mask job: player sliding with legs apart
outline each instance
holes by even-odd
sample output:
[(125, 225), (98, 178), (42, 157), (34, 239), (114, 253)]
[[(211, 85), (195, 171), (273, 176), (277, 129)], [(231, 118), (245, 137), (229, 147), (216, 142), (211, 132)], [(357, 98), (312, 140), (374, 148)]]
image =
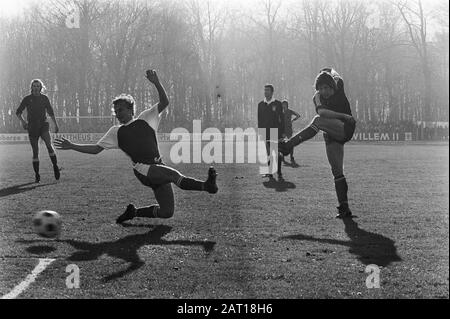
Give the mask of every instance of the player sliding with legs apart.
[(281, 153), (285, 155), (289, 154), (294, 147), (314, 137), (320, 130), (324, 132), (324, 136), (326, 147), (326, 152), (334, 178), (335, 188), (339, 204), (337, 218), (344, 218), (353, 216), (349, 208), (347, 195), (348, 187), (343, 170), (344, 144), (352, 138), (355, 128), (356, 122), (352, 116), (349, 103), (344, 91), (344, 87), (343, 80), (335, 70), (327, 68), (321, 70), (315, 81), (315, 86), (316, 92), (313, 98), (317, 114), (309, 125), (294, 136), (286, 141), (280, 143), (279, 148)]
[[(40, 92), (45, 88), (41, 79), (35, 79), (31, 81), (31, 94), (23, 98), (21, 103), (16, 112), (17, 116), (21, 122), (24, 129), (28, 131), (29, 139), (32, 148), (33, 156), (32, 162), (35, 175), (35, 182), (40, 183), (39, 164), (39, 147), (38, 142), (41, 137), (45, 143), (53, 166), (55, 180), (59, 180), (60, 176), (60, 170), (57, 164), (57, 158), (51, 140), (49, 129), (49, 124), (46, 115), (48, 113), (54, 124), (55, 133), (58, 133), (59, 129), (55, 118), (53, 109), (47, 96)], [(27, 110), (27, 121), (23, 118), (22, 114), (25, 109)]]
[(159, 218), (169, 218), (173, 216), (174, 210), (174, 196), (171, 182), (184, 190), (205, 191), (212, 194), (217, 193), (216, 173), (213, 167), (209, 168), (207, 181), (203, 181), (184, 176), (179, 172), (163, 163), (160, 156), (156, 134), (162, 111), (168, 106), (169, 102), (167, 95), (154, 70), (147, 70), (146, 75), (147, 79), (156, 86), (159, 96), (159, 103), (144, 111), (136, 118), (134, 118), (135, 102), (132, 96), (123, 94), (112, 100), (116, 117), (121, 125), (111, 127), (105, 135), (95, 144), (88, 145), (75, 144), (66, 139), (57, 139), (55, 143), (58, 149), (71, 150), (91, 154), (97, 154), (106, 149), (119, 148), (129, 156), (133, 163), (134, 174), (141, 183), (153, 189), (158, 204), (145, 207), (136, 208), (133, 204), (129, 204), (124, 213), (117, 218), (116, 222), (121, 223), (136, 217)]

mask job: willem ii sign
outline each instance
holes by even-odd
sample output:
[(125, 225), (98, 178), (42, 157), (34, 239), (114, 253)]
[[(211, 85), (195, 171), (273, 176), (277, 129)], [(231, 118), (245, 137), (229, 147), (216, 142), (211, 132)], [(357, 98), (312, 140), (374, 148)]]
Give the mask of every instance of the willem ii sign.
[(352, 139), (354, 141), (412, 141), (413, 137), (411, 132), (396, 132), (392, 133), (374, 132), (355, 132)]
[[(411, 141), (416, 140), (411, 132), (386, 133), (380, 132), (356, 132), (351, 141), (371, 142), (384, 141)], [(63, 137), (71, 140), (77, 143), (96, 143), (105, 133), (60, 133), (56, 134), (52, 133), (52, 138)], [(29, 142), (28, 134), (20, 133), (9, 133), (5, 134), (0, 134), (0, 144), (15, 143), (25, 143)], [(175, 142), (170, 137), (171, 133), (157, 133), (159, 142)], [(318, 140), (322, 140), (322, 134), (318, 134), (315, 139)], [(194, 134), (193, 139), (202, 139)]]

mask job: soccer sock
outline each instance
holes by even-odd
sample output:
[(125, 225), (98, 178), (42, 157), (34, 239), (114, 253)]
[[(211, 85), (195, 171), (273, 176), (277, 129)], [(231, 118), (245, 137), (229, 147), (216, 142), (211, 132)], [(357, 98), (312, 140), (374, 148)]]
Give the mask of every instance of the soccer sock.
[(281, 167), (282, 169), (282, 161), (284, 160), (284, 156), (283, 158), (279, 153), (278, 157), (278, 161), (277, 165), (278, 163), (277, 170), (277, 174), (280, 174), (278, 175), (282, 174)]
[(340, 175), (342, 176), (335, 177), (335, 188), (339, 204), (343, 206), (348, 206), (348, 197), (347, 199), (348, 186), (344, 175)]
[(176, 185), (180, 188), (184, 190), (189, 190), (204, 191), (205, 189), (205, 182), (193, 178), (182, 176), (180, 176), (180, 177), (176, 183)]
[(137, 208), (136, 211), (136, 217), (157, 218), (159, 218), (158, 215), (159, 209), (160, 209), (159, 205), (152, 205), (150, 206)]
[(33, 159), (32, 161), (33, 167), (35, 174), (39, 174), (39, 159)]
[(267, 142), (266, 140), (266, 144), (267, 160), (267, 164), (269, 168), (269, 172), (270, 170), (270, 164), (271, 162), (270, 157), (271, 159), (270, 150), (270, 142)]
[(49, 153), (50, 158), (53, 165), (53, 166), (57, 166), (57, 158), (55, 153)]
[(318, 127), (314, 124), (310, 124), (309, 126), (305, 128), (289, 140), (292, 144), (292, 146), (295, 146), (314, 137), (319, 131)]

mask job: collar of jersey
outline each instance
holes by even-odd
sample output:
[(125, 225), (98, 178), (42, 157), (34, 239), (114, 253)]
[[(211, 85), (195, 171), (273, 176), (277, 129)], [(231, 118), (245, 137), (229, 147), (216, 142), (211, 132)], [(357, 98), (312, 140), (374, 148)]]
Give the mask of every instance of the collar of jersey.
[(272, 99), (268, 101), (265, 97), (264, 102), (269, 105), (271, 103), (275, 101), (275, 100), (272, 96)]
[(135, 118), (132, 118), (130, 121), (124, 124), (121, 125), (126, 126), (132, 123), (132, 122), (136, 120)]

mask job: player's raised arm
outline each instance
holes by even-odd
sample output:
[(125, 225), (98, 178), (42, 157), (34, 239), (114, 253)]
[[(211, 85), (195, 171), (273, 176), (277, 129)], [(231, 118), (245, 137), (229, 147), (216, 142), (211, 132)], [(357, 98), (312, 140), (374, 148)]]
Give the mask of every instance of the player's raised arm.
[(157, 106), (158, 108), (158, 112), (161, 113), (169, 104), (169, 100), (165, 90), (160, 81), (157, 75), (155, 70), (147, 70), (146, 73), (146, 77), (150, 82), (154, 84), (158, 92), (159, 96), (159, 101)]
[(97, 154), (106, 149), (113, 149), (118, 148), (118, 140), (117, 133), (120, 126), (112, 126), (108, 131), (96, 144), (77, 144), (72, 142), (67, 139), (63, 138), (57, 138), (55, 141), (55, 145), (58, 149), (65, 150), (74, 150), (82, 153), (93, 154)]
[(74, 143), (69, 140), (62, 137), (63, 138), (57, 138), (54, 143), (57, 148), (57, 149), (64, 150), (74, 150), (78, 152), (90, 154), (97, 154), (101, 152), (104, 148), (99, 145), (95, 144), (78, 144)]

